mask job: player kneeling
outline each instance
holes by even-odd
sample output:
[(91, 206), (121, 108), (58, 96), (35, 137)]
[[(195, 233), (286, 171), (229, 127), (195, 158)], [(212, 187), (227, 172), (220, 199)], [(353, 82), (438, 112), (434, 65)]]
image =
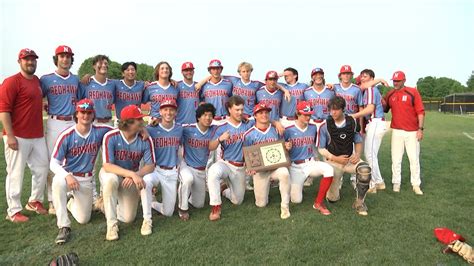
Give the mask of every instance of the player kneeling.
[[(69, 128), (62, 132), (59, 136), (54, 147), (50, 164), (51, 171), (55, 174), (52, 184), (52, 192), (54, 204), (56, 208), (57, 225), (60, 229), (55, 241), (58, 244), (63, 244), (68, 241), (71, 230), (70, 227), (70, 222), (67, 211), (69, 210), (78, 223), (83, 224), (89, 222), (91, 216), (93, 195), (93, 177), (92, 173), (95, 161), (104, 135), (112, 129), (112, 127), (92, 125), (95, 115), (93, 102), (88, 99), (83, 99), (77, 103), (74, 118), (76, 125)], [(68, 202), (68, 192), (72, 190), (71, 197)]]
[(340, 187), (342, 181), (343, 173), (356, 173), (356, 199), (353, 206), (359, 215), (368, 215), (367, 208), (364, 202), (371, 178), (371, 169), (367, 163), (363, 162), (360, 158), (363, 140), (359, 132), (357, 123), (353, 117), (344, 114), (345, 101), (341, 96), (336, 96), (329, 101), (328, 107), (330, 111), (330, 117), (328, 117), (325, 124), (320, 128), (319, 143), (319, 153), (326, 158), (327, 162), (334, 168), (334, 179), (327, 193), (326, 197), (331, 203), (340, 200)]
[[(104, 163), (99, 175), (99, 178), (103, 188), (103, 193), (104, 209), (107, 222), (107, 229), (106, 240), (117, 240), (119, 236), (118, 220), (126, 223), (130, 223), (135, 219), (141, 190), (145, 188), (144, 176), (152, 172), (155, 166), (155, 155), (152, 141), (150, 137), (143, 139), (139, 137), (139, 133), (143, 128), (143, 115), (138, 107), (134, 105), (130, 105), (122, 109), (118, 129), (112, 130), (104, 136), (103, 147), (102, 147)], [(144, 225), (142, 225), (142, 232), (145, 225), (151, 232), (151, 219), (148, 225), (144, 219)], [(142, 158), (144, 163), (143, 167), (139, 168)]]
[[(253, 176), (254, 191), (255, 197), (255, 204), (259, 207), (265, 207), (268, 203), (268, 198), (271, 180), (278, 180), (281, 199), (281, 219), (286, 219), (290, 217), (289, 207), (290, 193), (290, 178), (288, 168), (284, 167), (281, 167), (275, 170), (258, 172), (252, 171), (246, 171), (249, 175)], [(255, 125), (244, 134), (244, 139), (243, 146), (249, 146), (277, 141), (279, 138), (277, 131), (270, 123), (270, 112), (272, 109), (263, 103), (255, 104), (253, 111), (255, 118)], [(286, 142), (285, 145), (286, 149), (291, 150), (291, 142)]]
[(286, 128), (284, 135), (286, 141), (292, 143), (292, 147), (290, 151), (290, 158), (292, 162), (290, 169), (291, 189), (291, 201), (294, 203), (301, 203), (303, 196), (303, 188), (305, 180), (309, 177), (314, 178), (321, 175), (324, 177), (321, 180), (318, 194), (312, 207), (324, 215), (330, 215), (331, 213), (323, 203), (324, 198), (330, 186), (333, 179), (333, 168), (328, 163), (314, 160), (314, 150), (317, 131), (317, 125), (309, 123), (313, 112), (310, 104), (303, 100), (297, 104), (296, 119), (295, 124)]
[(213, 136), (215, 126), (211, 126), (215, 113), (215, 109), (213, 105), (208, 103), (204, 103), (199, 106), (196, 111), (196, 117), (197, 123), (187, 125), (183, 127), (183, 144), (184, 153), (183, 160), (180, 166), (179, 175), (178, 200), (178, 210), (180, 219), (185, 221), (189, 219), (189, 203), (196, 208), (202, 208), (204, 205), (206, 190), (206, 167), (209, 156), (209, 143)]

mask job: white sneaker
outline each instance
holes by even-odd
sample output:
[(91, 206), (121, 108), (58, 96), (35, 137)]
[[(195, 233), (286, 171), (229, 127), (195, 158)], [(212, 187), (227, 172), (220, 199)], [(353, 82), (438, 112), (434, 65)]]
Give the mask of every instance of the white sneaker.
[(107, 228), (106, 240), (111, 241), (117, 240), (119, 239), (119, 235), (118, 233), (119, 231), (118, 224), (114, 224), (113, 226)]
[(48, 205), (48, 213), (51, 215), (55, 215), (56, 213), (53, 203), (50, 201)]
[(372, 194), (376, 194), (377, 192), (377, 188), (375, 187), (368, 189), (367, 193)]
[(141, 228), (141, 235), (146, 236), (151, 234), (152, 232), (152, 220), (150, 219), (144, 219)]
[(288, 219), (291, 215), (289, 211), (289, 207), (281, 207), (281, 216), (280, 214), (281, 219)]
[(413, 186), (413, 191), (414, 191), (416, 195), (423, 195), (423, 191), (421, 190), (419, 186)]
[(400, 184), (393, 184), (393, 191), (398, 193), (399, 191), (400, 193)]
[(376, 184), (376, 189), (379, 190), (385, 190), (386, 188), (385, 183), (383, 182)]

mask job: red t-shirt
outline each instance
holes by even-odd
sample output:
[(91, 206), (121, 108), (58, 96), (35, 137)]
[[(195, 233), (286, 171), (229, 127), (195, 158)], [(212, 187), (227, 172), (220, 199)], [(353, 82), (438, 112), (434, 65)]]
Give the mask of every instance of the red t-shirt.
[[(14, 135), (21, 138), (40, 138), (44, 136), (43, 130), (42, 107), (42, 93), (39, 80), (37, 76), (35, 76), (31, 79), (27, 79), (19, 73), (4, 80), (3, 84), (0, 87), (0, 112), (8, 112), (11, 114), (12, 126)], [(5, 130), (3, 130), (3, 134), (6, 135)]]
[(420, 95), (416, 88), (405, 87), (401, 89), (393, 89), (389, 91), (386, 95), (385, 99), (387, 106), (387, 108), (392, 110), (392, 115), (391, 128), (404, 130), (407, 131), (416, 131), (419, 129), (418, 118), (419, 113), (424, 115), (424, 106)]

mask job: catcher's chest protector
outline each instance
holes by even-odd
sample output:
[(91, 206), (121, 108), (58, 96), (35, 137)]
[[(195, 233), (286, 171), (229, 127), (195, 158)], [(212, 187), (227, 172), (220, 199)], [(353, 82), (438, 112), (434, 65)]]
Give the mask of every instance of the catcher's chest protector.
[(345, 117), (346, 123), (344, 127), (340, 128), (337, 127), (333, 118), (329, 116), (326, 122), (328, 131), (330, 136), (330, 140), (327, 149), (330, 153), (336, 156), (342, 155), (346, 155), (351, 156), (353, 152), (353, 147), (356, 130), (357, 125), (355, 119), (351, 117), (346, 115)]

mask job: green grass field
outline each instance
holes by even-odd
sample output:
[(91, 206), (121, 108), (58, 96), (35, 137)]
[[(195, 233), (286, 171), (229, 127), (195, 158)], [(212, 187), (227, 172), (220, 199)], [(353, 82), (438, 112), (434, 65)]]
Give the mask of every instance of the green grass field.
[[(71, 242), (59, 247), (53, 243), (57, 233), (55, 216), (39, 216), (24, 212), (32, 219), (27, 224), (14, 224), (5, 220), (0, 220), (0, 265), (18, 264), (27, 265), (46, 264), (55, 256), (73, 251), (79, 255), (82, 264), (222, 264), (352, 264), (455, 265), (465, 263), (458, 255), (445, 255), (440, 252), (442, 245), (436, 241), (433, 235), (433, 227), (446, 226), (465, 236), (474, 245), (474, 175), (472, 170), (474, 150), (474, 141), (465, 136), (463, 132), (474, 134), (474, 117), (462, 117), (429, 112), (426, 119), (425, 139), (422, 143), (422, 172), (424, 196), (414, 196), (409, 182), (408, 159), (404, 158), (402, 191), (398, 194), (391, 191), (390, 134), (385, 136), (380, 155), (381, 170), (387, 184), (387, 190), (367, 197), (369, 216), (359, 218), (351, 208), (354, 193), (346, 179), (340, 202), (327, 205), (334, 214), (325, 218), (311, 208), (319, 178), (313, 187), (305, 188), (303, 204), (290, 206), (291, 218), (282, 221), (279, 217), (279, 192), (277, 188), (272, 189), (270, 203), (266, 208), (255, 208), (253, 193), (247, 192), (243, 206), (233, 206), (227, 200), (223, 205), (222, 219), (217, 222), (208, 222), (209, 206), (199, 210), (191, 210), (191, 220), (183, 223), (176, 215), (168, 219), (153, 213), (154, 233), (146, 238), (140, 235), (141, 217), (132, 224), (120, 224), (120, 240), (115, 242), (105, 242), (106, 223), (103, 214), (94, 213), (90, 224), (80, 225), (73, 221)], [(0, 168), (0, 208), (6, 216), (5, 185), (5, 162), (1, 151)], [(29, 195), (31, 180), (28, 172), (25, 178), (22, 198), (24, 205)]]

